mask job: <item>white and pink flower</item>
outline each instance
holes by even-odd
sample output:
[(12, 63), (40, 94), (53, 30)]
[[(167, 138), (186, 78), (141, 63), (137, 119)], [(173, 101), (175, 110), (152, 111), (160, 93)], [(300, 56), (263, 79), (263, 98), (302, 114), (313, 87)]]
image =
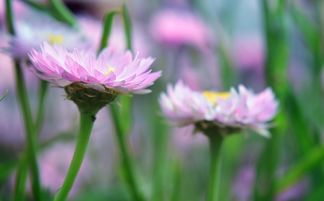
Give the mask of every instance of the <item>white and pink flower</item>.
[(247, 129), (253, 130), (265, 136), (270, 136), (267, 130), (268, 126), (267, 122), (271, 120), (276, 115), (277, 111), (278, 103), (270, 87), (257, 95), (243, 86), (239, 86), (237, 90), (233, 88), (228, 92), (215, 92), (209, 91), (201, 92), (192, 90), (180, 81), (174, 87), (168, 86), (167, 92), (162, 94), (160, 98), (160, 105), (166, 117), (176, 124), (181, 126), (199, 123), (200, 122), (206, 121), (220, 128)]

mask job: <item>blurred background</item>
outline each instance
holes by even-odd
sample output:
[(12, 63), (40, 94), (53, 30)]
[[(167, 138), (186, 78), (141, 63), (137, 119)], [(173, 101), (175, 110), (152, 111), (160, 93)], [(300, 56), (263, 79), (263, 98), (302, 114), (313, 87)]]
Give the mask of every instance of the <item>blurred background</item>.
[[(154, 70), (162, 70), (163, 76), (152, 88), (151, 95), (133, 96), (132, 123), (131, 131), (128, 135), (128, 143), (141, 183), (140, 187), (151, 201), (166, 200), (179, 200), (194, 201), (203, 200), (207, 189), (209, 158), (208, 143), (204, 136), (198, 133), (193, 134), (193, 127), (175, 128), (164, 119), (158, 104), (159, 94), (166, 89), (168, 83), (174, 84), (178, 80), (182, 80), (193, 89), (225, 91), (242, 84), (257, 92), (272, 86), (280, 102), (279, 116), (271, 123), (272, 138), (268, 139), (249, 133), (229, 137), (222, 152), (221, 201), (240, 201), (263, 200), (290, 201), (322, 201), (324, 196), (324, 152), (323, 141), (324, 99), (323, 92), (324, 2), (320, 0), (218, 0), (149, 0), (116, 1), (102, 0), (66, 0), (65, 4), (78, 19), (79, 28), (95, 48), (99, 46), (102, 30), (102, 22), (105, 15), (126, 3), (131, 17), (133, 50), (143, 56), (155, 57)], [(70, 196), (70, 200), (81, 201), (123, 201), (130, 200), (121, 169), (119, 155), (109, 115), (106, 109), (102, 109), (97, 117), (86, 158)], [(43, 123), (39, 138), (38, 162), (40, 167), (42, 184), (50, 196), (57, 191), (63, 180), (72, 156), (74, 147), (74, 139), (78, 126), (78, 112), (74, 104), (66, 100), (64, 90), (50, 86)], [(7, 92), (5, 99), (0, 102), (0, 201), (10, 200), (14, 185), (15, 170), (20, 156), (25, 146), (23, 122), (17, 102), (12, 59), (3, 50), (0, 54), (0, 94)], [(126, 49), (122, 20), (115, 16), (108, 45)], [(29, 12), (41, 12), (42, 16), (48, 13), (33, 9), (28, 1), (14, 1), (15, 18), (28, 21)], [(25, 72), (31, 105), (36, 110), (39, 80), (25, 68)], [(6, 47), (8, 40), (5, 25), (5, 14), (4, 1), (1, 1), (0, 8), (1, 37), (0, 48)], [(46, 5), (46, 0), (33, 2)]]

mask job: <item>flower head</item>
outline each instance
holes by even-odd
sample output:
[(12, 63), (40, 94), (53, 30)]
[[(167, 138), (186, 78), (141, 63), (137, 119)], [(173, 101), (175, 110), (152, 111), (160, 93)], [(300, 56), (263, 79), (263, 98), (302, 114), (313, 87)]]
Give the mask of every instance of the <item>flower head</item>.
[(47, 42), (51, 44), (61, 45), (67, 48), (71, 49), (77, 47), (82, 48), (88, 47), (91, 45), (83, 33), (77, 30), (57, 21), (46, 15), (34, 11), (28, 13), (25, 17), (17, 20), (16, 25), (16, 35), (9, 38), (9, 45), (10, 45), (8, 49), (11, 55), (15, 57), (22, 58), (27, 58), (28, 54), (32, 49), (39, 48), (43, 42)]
[[(102, 96), (108, 95), (106, 97), (109, 103), (116, 95), (122, 93), (147, 93), (150, 91), (146, 88), (153, 84), (156, 79), (160, 77), (161, 72), (152, 72), (150, 67), (154, 60), (153, 58), (140, 58), (136, 55), (134, 58), (130, 51), (125, 52), (110, 48), (105, 49), (96, 57), (96, 52), (89, 50), (88, 51), (75, 49), (71, 50), (61, 47), (44, 43), (41, 47), (39, 51), (34, 49), (30, 54), (30, 59), (33, 64), (33, 70), (40, 78), (51, 82), (58, 86), (65, 87), (69, 97), (75, 102), (75, 98), (85, 101), (85, 97), (91, 99), (100, 94), (101, 100), (106, 99)], [(85, 94), (80, 93), (85, 91)]]
[(251, 129), (263, 135), (268, 136), (267, 125), (266, 123), (274, 117), (277, 111), (278, 104), (271, 89), (267, 89), (258, 94), (254, 94), (253, 92), (248, 90), (243, 86), (239, 86), (237, 90), (233, 88), (228, 92), (214, 92), (210, 91), (200, 92), (191, 90), (180, 81), (174, 87), (168, 86), (167, 92), (162, 94), (160, 98), (160, 104), (165, 115), (173, 122), (179, 125), (184, 125), (195, 124), (196, 128), (202, 131), (217, 129), (224, 131), (227, 133), (242, 129)]

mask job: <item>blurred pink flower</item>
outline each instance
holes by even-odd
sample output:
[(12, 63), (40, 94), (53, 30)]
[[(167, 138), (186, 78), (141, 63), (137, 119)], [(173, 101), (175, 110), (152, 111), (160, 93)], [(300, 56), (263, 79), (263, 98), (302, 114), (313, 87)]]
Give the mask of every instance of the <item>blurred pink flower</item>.
[(204, 49), (209, 46), (212, 42), (211, 37), (211, 33), (206, 24), (198, 17), (192, 14), (184, 12), (172, 10), (164, 10), (156, 14), (151, 22), (150, 30), (153, 37), (156, 40), (160, 43), (168, 45), (180, 46), (183, 45), (190, 45), (198, 47)]
[(264, 136), (269, 136), (266, 122), (271, 120), (276, 114), (278, 104), (271, 89), (267, 89), (257, 95), (248, 90), (243, 86), (239, 86), (237, 91), (233, 87), (230, 92), (214, 92), (210, 91), (200, 92), (191, 90), (180, 81), (173, 87), (169, 85), (166, 93), (162, 93), (160, 99), (160, 104), (165, 115), (174, 123), (180, 125), (188, 125), (206, 121), (218, 127), (223, 128), (246, 129), (250, 129), (255, 131)]
[[(41, 170), (40, 174), (43, 185), (47, 188), (53, 193), (57, 192), (61, 186), (63, 182), (71, 160), (72, 160), (74, 149), (74, 145), (65, 143), (63, 144), (56, 144), (52, 147), (45, 151), (41, 154), (39, 159), (40, 169)], [(70, 195), (71, 197), (77, 193), (78, 189), (82, 187), (82, 183), (85, 183), (89, 179), (87, 175), (89, 175), (89, 159), (86, 157), (82, 165), (79, 173), (75, 183), (72, 188)]]
[(234, 46), (234, 58), (237, 65), (239, 67), (243, 69), (249, 70), (253, 70), (257, 72), (262, 72), (263, 67), (265, 59), (265, 49), (263, 41), (261, 37), (254, 34), (251, 35), (247, 36), (240, 36), (239, 38), (235, 39)]
[(111, 89), (120, 93), (146, 93), (150, 91), (146, 88), (152, 85), (156, 79), (161, 76), (161, 71), (152, 73), (150, 67), (154, 60), (153, 58), (140, 58), (136, 55), (134, 59), (130, 51), (123, 52), (112, 48), (106, 48), (97, 57), (95, 51), (76, 50), (70, 51), (62, 47), (52, 46), (45, 42), (41, 47), (41, 51), (33, 50), (30, 55), (30, 59), (34, 65), (34, 70), (41, 79), (47, 80), (59, 86), (64, 87), (75, 82), (81, 82), (86, 84), (99, 90)]

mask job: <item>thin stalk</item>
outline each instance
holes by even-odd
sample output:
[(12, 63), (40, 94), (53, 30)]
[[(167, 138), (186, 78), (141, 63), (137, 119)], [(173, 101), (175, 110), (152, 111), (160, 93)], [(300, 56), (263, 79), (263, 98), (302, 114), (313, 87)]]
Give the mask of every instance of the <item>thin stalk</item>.
[(172, 181), (173, 185), (173, 189), (171, 193), (171, 201), (180, 201), (181, 199), (181, 181), (182, 183), (181, 169), (179, 165), (177, 164), (176, 164), (173, 171), (173, 179)]
[(130, 157), (129, 151), (127, 148), (126, 141), (125, 136), (126, 138), (125, 132), (124, 134), (119, 120), (118, 119), (118, 115), (116, 105), (111, 105), (111, 109), (110, 110), (113, 122), (115, 126), (117, 142), (118, 146), (121, 156), (125, 175), (127, 184), (129, 189), (131, 193), (131, 195), (134, 201), (143, 201), (144, 199), (143, 195), (140, 192), (138, 183), (136, 179), (134, 167)]
[[(153, 174), (153, 187), (151, 200), (154, 201), (159, 201), (164, 200), (164, 194), (165, 186), (164, 184), (165, 182), (167, 158), (169, 142), (169, 133), (168, 133), (163, 121), (161, 118), (157, 118), (151, 117), (152, 121), (151, 125), (155, 126), (153, 132), (154, 130), (155, 135), (153, 136), (154, 140), (154, 153)], [(157, 106), (154, 106), (152, 111), (157, 111), (155, 110)]]
[(224, 139), (220, 136), (209, 136), (210, 152), (210, 161), (209, 180), (209, 184), (208, 188), (207, 201), (218, 201), (219, 199), (219, 180), (220, 176), (221, 156), (221, 148), (223, 140)]
[(21, 201), (25, 199), (24, 197), (25, 195), (25, 187), (27, 176), (28, 171), (28, 166), (27, 159), (25, 155), (24, 154), (20, 160), (17, 170), (16, 177), (15, 186), (14, 201)]
[(72, 161), (71, 162), (70, 166), (67, 173), (63, 184), (61, 188), (54, 198), (54, 201), (64, 201), (66, 200), (74, 182), (79, 171), (83, 160), (84, 158), (87, 147), (89, 140), (94, 121), (94, 113), (80, 112), (80, 127), (79, 134), (77, 137), (77, 141)]
[(43, 80), (40, 81), (38, 96), (38, 105), (36, 118), (35, 127), (35, 131), (38, 135), (40, 131), (41, 130), (44, 118), (45, 106), (46, 99), (48, 91), (48, 82)]
[[(36, 137), (32, 119), (32, 114), (28, 98), (26, 86), (22, 69), (21, 68), (19, 60), (15, 59), (14, 61), (16, 82), (16, 88), (18, 100), (22, 112), (24, 123), (26, 135), (27, 147), (27, 157), (31, 171), (31, 175), (32, 189), (35, 201), (41, 201), (41, 187), (39, 178), (39, 174), (36, 155), (37, 154), (36, 147)], [(8, 31), (11, 35), (15, 35), (14, 20), (13, 12), (12, 7), (12, 0), (6, 0), (6, 21)]]
[[(124, 96), (120, 99), (123, 106), (123, 110), (118, 110), (115, 105), (110, 105), (110, 111), (115, 128), (118, 147), (120, 152), (127, 185), (132, 196), (134, 201), (143, 201), (144, 199), (143, 195), (139, 191), (134, 169), (129, 152), (126, 145), (126, 134), (128, 133), (130, 126), (130, 119), (129, 117), (131, 112), (130, 101), (130, 97)], [(107, 46), (110, 34), (114, 16), (118, 12), (114, 11), (107, 14), (104, 20), (104, 26), (101, 38), (101, 42), (98, 51), (98, 53)], [(132, 50), (131, 29), (131, 24), (127, 10), (125, 5), (122, 8), (122, 14), (124, 25), (124, 30), (127, 46), (128, 49)]]
[[(41, 200), (41, 190), (40, 183), (39, 174), (36, 156), (37, 151), (36, 150), (36, 142), (35, 133), (33, 127), (32, 116), (31, 111), (29, 106), (29, 102), (27, 96), (27, 91), (25, 87), (25, 83), (22, 70), (18, 61), (15, 61), (16, 84), (16, 88), (18, 95), (18, 97), (23, 115), (25, 126), (27, 146), (27, 154), (30, 165), (32, 176), (32, 188), (34, 196), (36, 200)], [(23, 177), (24, 174), (19, 175)]]
[(27, 148), (27, 152), (28, 160), (30, 164), (30, 166), (32, 178), (31, 177), (32, 183), (32, 188), (34, 196), (37, 201), (41, 200), (41, 187), (38, 168), (36, 154), (37, 156), (36, 143), (37, 143), (36, 138), (35, 131), (33, 126), (32, 115), (29, 105), (30, 105), (28, 99), (27, 95), (27, 91), (21, 67), (18, 61), (15, 61), (16, 86), (16, 90), (18, 94), (18, 98), (20, 103), (21, 110), (22, 110), (25, 127), (26, 134)]
[[(285, 23), (286, 22), (284, 12), (286, 8), (285, 0), (279, 2), (277, 6), (273, 8), (269, 5), (269, 0), (260, 1), (263, 14), (263, 27), (267, 49), (265, 67), (265, 76), (267, 84), (272, 87), (279, 98), (280, 102), (284, 104), (287, 99), (287, 95), (290, 91), (288, 82), (287, 81), (287, 69), (289, 52), (287, 36), (287, 27)], [(274, 199), (275, 195), (274, 187), (276, 178), (275, 178), (277, 167), (279, 163), (279, 155), (281, 150), (282, 134), (287, 130), (288, 118), (287, 106), (283, 106), (283, 112), (276, 117), (276, 125), (278, 125), (275, 129), (271, 129), (272, 137), (266, 143), (258, 162), (257, 169), (257, 174), (256, 178), (258, 185), (255, 185), (254, 190), (254, 200), (270, 201)]]

